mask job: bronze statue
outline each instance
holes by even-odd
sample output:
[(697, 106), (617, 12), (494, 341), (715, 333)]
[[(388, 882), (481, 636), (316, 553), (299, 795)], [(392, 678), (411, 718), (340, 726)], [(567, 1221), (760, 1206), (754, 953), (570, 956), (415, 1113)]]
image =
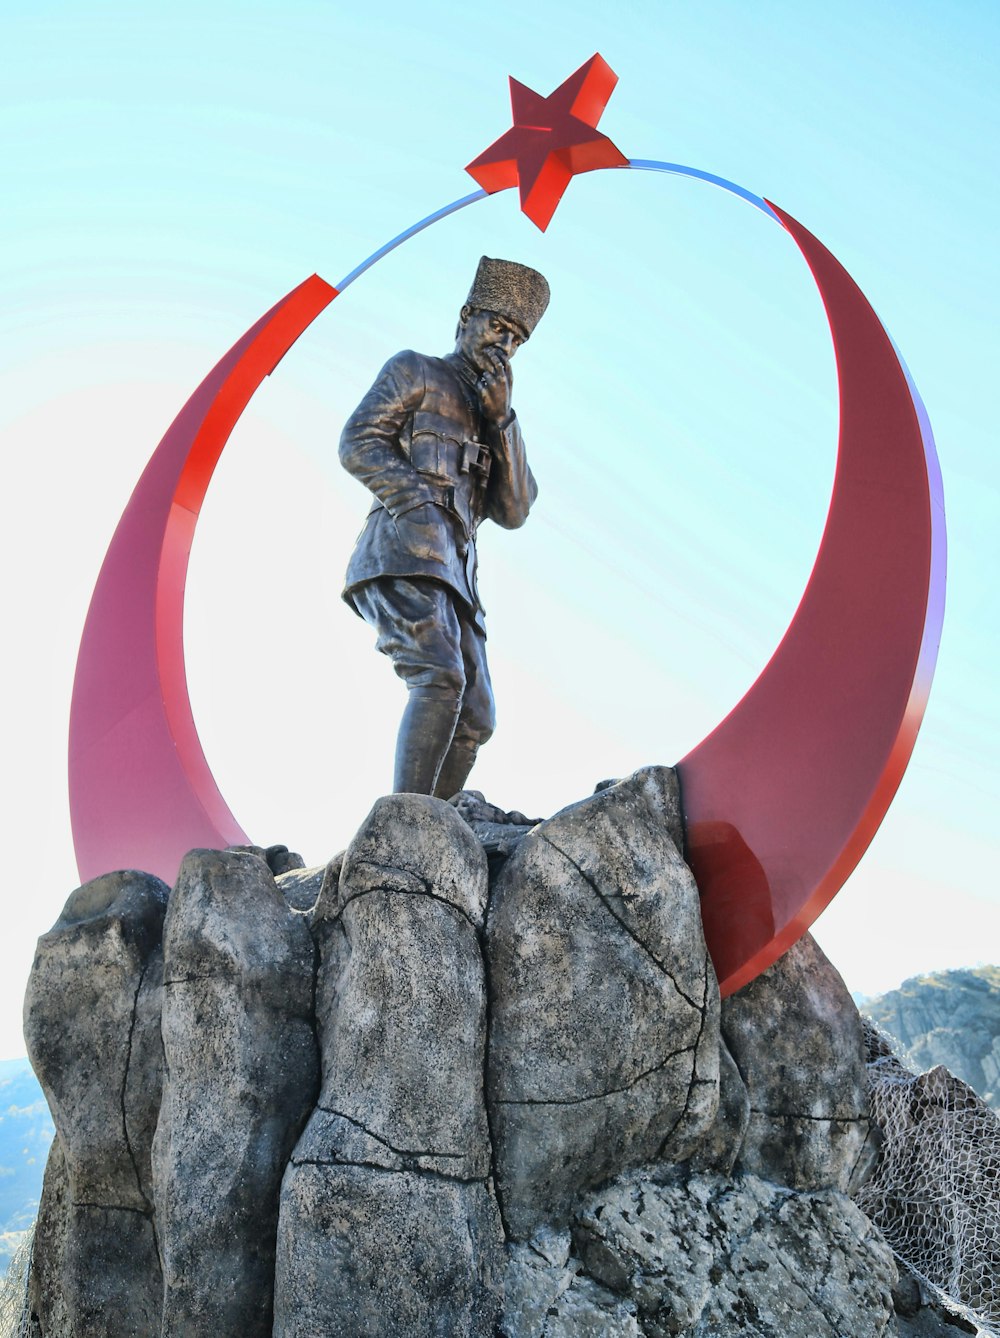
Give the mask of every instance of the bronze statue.
[(458, 322), (454, 352), (439, 358), (405, 350), (391, 358), (344, 427), (339, 456), (344, 467), (374, 494), (374, 501), (348, 566), (343, 598), (377, 631), (377, 649), (389, 656), (409, 693), (397, 740), (393, 790), (451, 797), (463, 788), (481, 745), (491, 737), (495, 723), (493, 694), (486, 660), (484, 611), (477, 590), (476, 531), (485, 517), (511, 530), (523, 524), (538, 492), (511, 403), (510, 359), (534, 329), (549, 303), (548, 283), (538, 271), (513, 262), (483, 257)]

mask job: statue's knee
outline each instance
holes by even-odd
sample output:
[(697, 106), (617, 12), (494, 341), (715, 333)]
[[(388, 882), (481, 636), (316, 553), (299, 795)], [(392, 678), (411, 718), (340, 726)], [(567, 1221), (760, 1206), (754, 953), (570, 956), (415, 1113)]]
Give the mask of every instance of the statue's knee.
[(456, 738), (464, 739), (474, 746), (482, 746), (492, 737), (496, 722), (492, 699), (486, 700), (468, 693), (463, 703), (461, 716), (456, 731)]
[(466, 678), (462, 666), (434, 665), (421, 674), (419, 683), (410, 682), (410, 689), (422, 697), (451, 701), (458, 707), (462, 705), (466, 691)]

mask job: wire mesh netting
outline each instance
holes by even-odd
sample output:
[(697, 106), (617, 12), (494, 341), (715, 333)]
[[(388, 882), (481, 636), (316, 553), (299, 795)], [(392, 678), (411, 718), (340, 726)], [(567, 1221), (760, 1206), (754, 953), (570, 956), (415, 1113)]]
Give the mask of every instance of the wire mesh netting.
[(0, 1338), (28, 1338), (30, 1315), (28, 1300), (28, 1283), (33, 1251), (34, 1231), (33, 1227), (27, 1233), (11, 1260), (6, 1276), (0, 1282)]
[(879, 1227), (893, 1251), (909, 1269), (939, 1292), (945, 1302), (967, 1311), (990, 1338), (1000, 1338), (1000, 1121), (970, 1087), (941, 1066), (915, 1076), (896, 1056), (889, 1036), (865, 1018), (872, 1117), (885, 1138), (874, 1174), (854, 1196), (859, 1207)]

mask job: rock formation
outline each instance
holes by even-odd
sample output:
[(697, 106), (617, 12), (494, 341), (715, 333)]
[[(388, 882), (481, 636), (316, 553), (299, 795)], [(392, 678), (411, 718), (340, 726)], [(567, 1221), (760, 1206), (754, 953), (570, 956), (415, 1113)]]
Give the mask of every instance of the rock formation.
[(739, 1170), (770, 1177), (789, 1187), (806, 1190), (833, 1188), (846, 1192), (866, 1179), (878, 1148), (869, 1125), (867, 1072), (858, 1058), (865, 1052), (861, 1019), (845, 985), (808, 933), (773, 966), (722, 1004), (722, 1035), (748, 1089), (749, 1120), (736, 1165)]
[(629, 1174), (594, 1194), (579, 1207), (569, 1230), (541, 1232), (530, 1243), (510, 1245), (502, 1334), (507, 1338), (730, 1338), (776, 1338), (786, 1334), (794, 1338), (952, 1338), (979, 1331), (974, 1322), (943, 1304), (936, 1292), (900, 1268), (876, 1226), (849, 1200), (834, 1190), (796, 1192), (750, 1175), (729, 1177), (682, 1168)]
[(41, 1332), (98, 1338), (124, 1332), (157, 1333), (160, 1326), (162, 1279), (154, 1225), (150, 1152), (161, 1096), (162, 1070), (159, 1013), (162, 990), (161, 936), (168, 895), (166, 884), (144, 873), (111, 873), (74, 891), (54, 927), (39, 942), (25, 1000), (24, 1023), (29, 1055), (49, 1103), (58, 1134), (43, 1189), (34, 1274)]
[(696, 885), (670, 834), (669, 822), (679, 809), (674, 773), (650, 768), (541, 824), (525, 837), (497, 877), (486, 936), (492, 988), (488, 1090), (493, 1120), (498, 1192), (507, 1231), (522, 1240), (541, 1224), (564, 1225), (582, 1193), (623, 1171), (656, 1159), (684, 1161), (698, 1145), (717, 1115), (719, 1078), (719, 993), (702, 934)]
[(316, 1013), (323, 1059), (323, 1084), (316, 1107), (291, 1157), (281, 1194), (274, 1334), (281, 1338), (371, 1334), (444, 1333), (490, 1338), (499, 1312), (503, 1235), (489, 1178), (491, 1155), (483, 1086), (486, 1031), (486, 982), (480, 942), (488, 891), (485, 851), (453, 808), (427, 796), (405, 795), (380, 799), (347, 851), (341, 867), (329, 869), (312, 919), (320, 950)]
[(944, 971), (908, 979), (898, 989), (864, 1003), (861, 1010), (898, 1041), (903, 1061), (917, 1073), (942, 1065), (973, 1088), (987, 1104), (1000, 1114), (1000, 967), (989, 966), (972, 969)]
[(275, 1243), (280, 1183), (294, 1142), (313, 1105), (318, 1083), (318, 1058), (312, 1021), (314, 948), (307, 926), (286, 904), (261, 853), (193, 851), (184, 858), (171, 898), (165, 924), (162, 1032), (167, 1074), (153, 1148), (153, 1195), (163, 1268), (163, 1334), (237, 1334), (252, 1338), (271, 1334)]
[(191, 852), (172, 891), (142, 874), (113, 874), (79, 889), (39, 948), (26, 1002), (27, 1041), (58, 1125), (38, 1222), (30, 1290), (33, 1338), (255, 1338), (355, 1338), (577, 1338), (639, 1334), (652, 1338), (874, 1338), (899, 1333), (892, 1303), (897, 1271), (884, 1240), (843, 1191), (863, 1183), (878, 1144), (869, 1124), (862, 1025), (839, 977), (808, 935), (752, 985), (721, 1005), (683, 847), (676, 776), (650, 767), (537, 824), (466, 795), (453, 805), (415, 794), (381, 798), (344, 854), (311, 871), (282, 847)]

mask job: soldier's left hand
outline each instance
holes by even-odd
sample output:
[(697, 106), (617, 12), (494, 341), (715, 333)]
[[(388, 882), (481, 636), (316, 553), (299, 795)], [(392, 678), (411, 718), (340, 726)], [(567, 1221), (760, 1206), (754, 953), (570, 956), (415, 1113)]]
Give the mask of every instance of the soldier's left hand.
[(500, 351), (492, 348), (485, 351), (490, 365), (481, 375), (477, 384), (477, 388), (483, 413), (487, 418), (495, 422), (501, 422), (509, 415), (512, 383), (512, 376), (509, 361)]

